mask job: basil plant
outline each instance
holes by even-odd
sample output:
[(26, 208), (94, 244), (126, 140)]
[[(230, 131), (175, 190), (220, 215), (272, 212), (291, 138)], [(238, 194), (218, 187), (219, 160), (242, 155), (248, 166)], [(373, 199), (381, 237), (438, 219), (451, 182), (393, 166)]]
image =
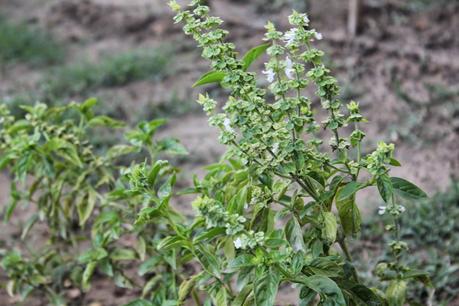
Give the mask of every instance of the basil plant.
[[(415, 279), (429, 284), (427, 274), (405, 267), (400, 261), (408, 246), (399, 239), (399, 217), (404, 211), (403, 198), (417, 199), (426, 197), (425, 193), (407, 180), (389, 175), (391, 167), (401, 165), (394, 157), (394, 145), (379, 142), (375, 151), (364, 153), (361, 145), (366, 136), (361, 126), (367, 121), (360, 112), (358, 103), (340, 101), (337, 81), (323, 62), (324, 52), (314, 47), (315, 41), (322, 39), (322, 34), (310, 27), (308, 15), (295, 12), (288, 18), (292, 28), (285, 32), (278, 31), (273, 23), (267, 22), (263, 44), (252, 49), (240, 58), (233, 43), (227, 41), (228, 32), (221, 27), (222, 19), (209, 15), (209, 8), (195, 1), (183, 9), (175, 0), (169, 4), (176, 13), (174, 20), (183, 24), (183, 32), (194, 39), (202, 50), (202, 57), (209, 60), (212, 69), (196, 82), (195, 86), (217, 83), (229, 94), (222, 104), (206, 92), (197, 99), (209, 117), (209, 124), (220, 129), (219, 141), (229, 148), (221, 162), (208, 167), (208, 173), (203, 180), (195, 179), (194, 188), (186, 190), (198, 194), (193, 203), (197, 215), (190, 225), (175, 227), (176, 234), (164, 239), (158, 247), (163, 250), (174, 250), (198, 269), (180, 285), (178, 301), (179, 306), (191, 295), (197, 305), (275, 305), (279, 289), (289, 285), (298, 288), (298, 305), (403, 305), (408, 284)], [(346, 241), (358, 237), (362, 218), (356, 198), (356, 193), (367, 188), (377, 188), (385, 205), (380, 207), (380, 213), (392, 216), (393, 223), (386, 225), (394, 237), (388, 246), (394, 258), (378, 264), (375, 271), (381, 279), (381, 287), (371, 288), (361, 281)], [(251, 64), (265, 52), (268, 58), (261, 76), (250, 70)], [(309, 88), (315, 88), (315, 98), (307, 95)]]

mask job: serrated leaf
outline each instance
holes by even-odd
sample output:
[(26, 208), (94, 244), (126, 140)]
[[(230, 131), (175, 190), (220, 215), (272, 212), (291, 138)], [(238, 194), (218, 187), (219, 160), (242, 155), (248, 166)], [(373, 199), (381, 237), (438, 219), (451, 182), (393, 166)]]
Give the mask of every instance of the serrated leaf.
[(213, 83), (220, 83), (226, 75), (226, 73), (221, 71), (209, 71), (200, 77), (199, 80), (194, 83), (192, 87), (195, 87)]
[(267, 49), (270, 45), (271, 44), (267, 43), (255, 47), (249, 50), (244, 56), (242, 60), (244, 70), (247, 70), (252, 63), (262, 55), (264, 54)]
[(393, 187), (393, 189), (401, 196), (411, 199), (418, 199), (427, 198), (428, 196), (425, 192), (418, 187), (412, 183), (404, 179), (397, 177), (390, 177)]

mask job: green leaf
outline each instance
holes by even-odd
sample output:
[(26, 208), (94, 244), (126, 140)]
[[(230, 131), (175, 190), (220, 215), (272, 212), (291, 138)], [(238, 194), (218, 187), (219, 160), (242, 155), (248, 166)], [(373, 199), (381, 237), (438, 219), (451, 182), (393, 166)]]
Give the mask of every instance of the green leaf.
[(401, 165), (401, 163), (397, 160), (393, 158), (391, 158), (389, 164), (393, 166), (400, 167)]
[(186, 241), (181, 238), (182, 237), (176, 236), (169, 236), (160, 241), (160, 242), (157, 247), (159, 251), (160, 250), (167, 250), (180, 246), (186, 246)]
[(292, 247), (295, 251), (300, 251), (298, 250), (304, 251), (305, 249), (305, 245), (304, 243), (302, 230), (300, 225), (298, 221), (295, 217), (292, 217), (287, 223), (285, 229), (285, 234), (287, 239), (290, 243)]
[(184, 146), (176, 139), (171, 138), (167, 138), (158, 142), (158, 149), (165, 152), (171, 154), (182, 155), (186, 155), (189, 153), (188, 152)]
[(133, 153), (138, 152), (138, 148), (128, 145), (116, 145), (112, 147), (106, 153), (109, 158), (110, 159), (117, 158), (117, 157)]
[(202, 265), (206, 270), (206, 271), (215, 276), (219, 278), (221, 274), (220, 270), (219, 261), (216, 256), (209, 251), (205, 246), (201, 244), (197, 249), (199, 250), (198, 257), (199, 260)]
[(330, 245), (336, 241), (337, 233), (337, 223), (335, 215), (331, 212), (323, 212), (322, 214), (323, 218), (323, 222), (322, 235), (323, 239), (327, 241)]
[(343, 294), (341, 290), (334, 281), (327, 277), (315, 275), (314, 276), (306, 277), (303, 283), (308, 287), (318, 293), (324, 297), (324, 305), (337, 306), (345, 306), (346, 304)]
[(114, 261), (124, 261), (133, 260), (137, 259), (137, 254), (133, 249), (129, 249), (125, 248), (125, 249), (116, 248), (110, 255), (110, 258)]
[(87, 263), (93, 261), (98, 261), (103, 259), (107, 257), (108, 253), (104, 248), (98, 247), (99, 248), (94, 248), (90, 249), (79, 256), (78, 260), (82, 263)]
[(125, 126), (125, 123), (121, 121), (116, 120), (107, 116), (101, 115), (103, 116), (97, 116), (89, 120), (88, 125), (90, 127), (102, 126), (106, 127), (115, 128), (120, 128)]
[(87, 193), (78, 204), (77, 207), (78, 214), (79, 218), (79, 222), (80, 226), (84, 226), (84, 225), (91, 215), (94, 209), (96, 202), (97, 198), (97, 194), (95, 190), (91, 188), (89, 188)]
[(344, 187), (339, 190), (337, 196), (337, 201), (343, 201), (352, 196), (359, 190), (365, 187), (365, 184), (359, 183), (354, 181), (350, 181), (352, 182), (347, 183)]
[(124, 306), (152, 306), (154, 305), (150, 302), (144, 299), (137, 299), (135, 300), (123, 305)]
[(422, 283), (428, 287), (432, 287), (432, 283), (428, 273), (423, 271), (417, 270), (410, 270), (412, 271), (405, 272), (403, 275), (403, 279), (407, 280), (408, 279), (414, 279)]
[(39, 219), (39, 214), (35, 213), (37, 214), (33, 214), (27, 221), (22, 231), (21, 236), (21, 240), (24, 240), (34, 225)]
[(82, 278), (82, 289), (85, 293), (86, 292), (90, 289), (90, 281), (95, 270), (97, 265), (97, 262), (92, 262), (88, 263), (83, 273)]
[(185, 301), (190, 292), (192, 291), (195, 286), (197, 279), (200, 275), (200, 274), (194, 276), (189, 279), (182, 282), (179, 288), (178, 295), (178, 305), (182, 305)]
[(336, 205), (340, 219), (345, 235), (349, 236), (358, 234), (360, 232), (361, 224), (361, 215), (358, 207), (355, 202), (355, 197), (351, 197), (341, 201), (336, 201)]
[(280, 273), (276, 271), (272, 268), (266, 269), (263, 267), (258, 270), (254, 285), (255, 306), (273, 306), (276, 298), (279, 284), (280, 280)]
[(391, 180), (388, 175), (382, 175), (377, 178), (377, 184), (378, 190), (383, 200), (387, 203), (388, 203), (392, 200), (393, 190), (393, 186)]
[(150, 258), (149, 259), (141, 264), (138, 271), (138, 275), (141, 276), (154, 271), (158, 264), (161, 260), (161, 257), (159, 256), (155, 256)]
[(115, 285), (121, 288), (133, 289), (133, 284), (131, 280), (124, 275), (124, 274), (120, 272), (116, 272), (114, 276), (114, 281)]
[(228, 295), (226, 290), (225, 287), (222, 286), (217, 293), (214, 298), (214, 301), (216, 306), (228, 306)]
[(405, 281), (401, 280), (392, 280), (386, 290), (386, 297), (390, 306), (402, 306), (405, 304), (406, 294), (407, 284)]
[(231, 305), (234, 306), (243, 306), (247, 300), (249, 296), (252, 292), (253, 291), (253, 287), (249, 285), (242, 288), (242, 289), (233, 301)]
[(85, 114), (91, 110), (98, 102), (99, 101), (95, 98), (89, 98), (79, 105), (79, 108), (81, 112)]
[(249, 50), (244, 56), (242, 60), (244, 70), (247, 70), (252, 63), (263, 54), (270, 45), (268, 42), (267, 44), (263, 44), (255, 47)]
[(411, 199), (418, 199), (427, 198), (428, 196), (427, 194), (418, 187), (412, 183), (404, 179), (397, 177), (391, 177), (391, 181), (394, 189), (400, 196)]
[(220, 235), (225, 233), (226, 229), (227, 228), (222, 227), (218, 227), (216, 228), (212, 228), (208, 230), (207, 230), (195, 237), (196, 238), (192, 241), (195, 243), (197, 243), (206, 240), (210, 240)]
[(255, 265), (254, 260), (255, 262), (255, 257), (252, 255), (247, 254), (243, 254), (238, 256), (229, 262), (228, 267), (228, 272), (236, 271), (242, 268), (244, 268), (251, 267)]
[(214, 83), (220, 83), (226, 75), (226, 73), (221, 71), (210, 71), (201, 76), (199, 80), (194, 83), (192, 87), (202, 86), (202, 85)]

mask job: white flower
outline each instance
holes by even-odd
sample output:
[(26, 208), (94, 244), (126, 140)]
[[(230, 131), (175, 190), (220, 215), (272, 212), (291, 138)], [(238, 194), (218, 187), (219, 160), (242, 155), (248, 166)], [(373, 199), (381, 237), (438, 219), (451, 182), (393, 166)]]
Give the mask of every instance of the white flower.
[(324, 39), (323, 38), (323, 35), (319, 32), (314, 32), (314, 35), (315, 39), (320, 40)]
[(380, 215), (384, 215), (386, 211), (387, 207), (385, 206), (379, 206), (378, 214)]
[(398, 209), (400, 213), (404, 213), (406, 210), (406, 208), (404, 206), (400, 205), (399, 205)]
[(296, 28), (294, 28), (286, 32), (283, 38), (283, 39), (286, 43), (286, 45), (287, 47), (294, 43), (298, 29)]
[(307, 15), (305, 14), (303, 14), (303, 18), (304, 22), (306, 25), (309, 24), (310, 21)]
[(276, 155), (279, 149), (279, 143), (274, 143), (272, 147), (273, 154), (274, 152)]
[(241, 248), (243, 243), (241, 238), (239, 237), (235, 239), (234, 242), (234, 246), (236, 249), (240, 249)]
[(293, 68), (293, 63), (289, 57), (286, 57), (285, 64), (286, 64), (285, 71), (286, 76), (290, 79), (294, 79), (294, 75), (295, 71)]
[(229, 118), (225, 118), (223, 124), (225, 128), (226, 131), (230, 132), (234, 132), (234, 130), (231, 126), (231, 122)]
[(266, 70), (262, 71), (263, 74), (265, 74), (268, 82), (271, 83), (274, 81), (275, 77), (275, 72), (271, 69)]

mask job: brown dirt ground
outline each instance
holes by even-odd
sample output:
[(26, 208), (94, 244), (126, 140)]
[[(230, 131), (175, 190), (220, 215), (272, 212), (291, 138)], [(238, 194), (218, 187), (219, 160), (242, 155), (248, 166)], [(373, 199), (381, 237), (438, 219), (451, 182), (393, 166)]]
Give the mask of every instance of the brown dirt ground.
[[(380, 139), (394, 142), (397, 148), (396, 157), (404, 167), (394, 170), (394, 174), (408, 178), (430, 192), (444, 188), (452, 176), (459, 176), (459, 103), (457, 95), (459, 91), (459, 37), (456, 32), (459, 27), (459, 6), (453, 3), (440, 8), (413, 13), (404, 10), (399, 1), (378, 2), (365, 1), (360, 34), (352, 41), (348, 41), (345, 30), (345, 1), (325, 1), (311, 0), (310, 13), (313, 24), (325, 35), (319, 46), (329, 51), (330, 63), (343, 85), (345, 97), (357, 100), (371, 123), (366, 125), (368, 151)], [(46, 28), (67, 45), (69, 62), (85, 59), (97, 60), (103, 55), (139, 47), (148, 48), (167, 43), (175, 46), (174, 60), (178, 74), (159, 81), (140, 81), (119, 88), (100, 90), (94, 94), (124, 102), (124, 113), (133, 118), (132, 112), (141, 112), (150, 105), (167, 100), (173, 92), (186, 102), (197, 96), (198, 90), (190, 90), (191, 83), (208, 68), (192, 48), (193, 43), (182, 35), (179, 27), (172, 23), (170, 13), (163, 0), (0, 0), (1, 12), (15, 20), (26, 20)], [(190, 152), (190, 161), (184, 165), (187, 173), (203, 173), (202, 166), (218, 159), (225, 149), (217, 143), (216, 131), (208, 127), (206, 118), (201, 112), (193, 112), (172, 120), (160, 135), (171, 135), (181, 140)], [(287, 28), (285, 17), (290, 13), (287, 9), (264, 15), (257, 13), (252, 2), (220, 0), (214, 2), (213, 10), (232, 30), (231, 38), (236, 41), (243, 51), (260, 43), (265, 22), (270, 19)], [(35, 87), (41, 72), (22, 65), (10, 67), (0, 75), (0, 94), (5, 97), (18, 89), (29, 89)], [(132, 293), (116, 290), (111, 284), (101, 280), (92, 292), (88, 301), (105, 305), (122, 305)], [(1, 224), (0, 241), (10, 241), (17, 236), (18, 227)], [(446, 100), (428, 91), (426, 84), (434, 84), (457, 94)], [(295, 295), (288, 289), (282, 291), (278, 301), (279, 305), (294, 304)], [(5, 204), (8, 192), (8, 178), (3, 174), (0, 178), (0, 202)], [(13, 305), (14, 301), (0, 287), (0, 305)], [(374, 209), (369, 193), (360, 197), (366, 212)], [(45, 305), (38, 297), (32, 305)], [(410, 99), (402, 99), (404, 93)]]

